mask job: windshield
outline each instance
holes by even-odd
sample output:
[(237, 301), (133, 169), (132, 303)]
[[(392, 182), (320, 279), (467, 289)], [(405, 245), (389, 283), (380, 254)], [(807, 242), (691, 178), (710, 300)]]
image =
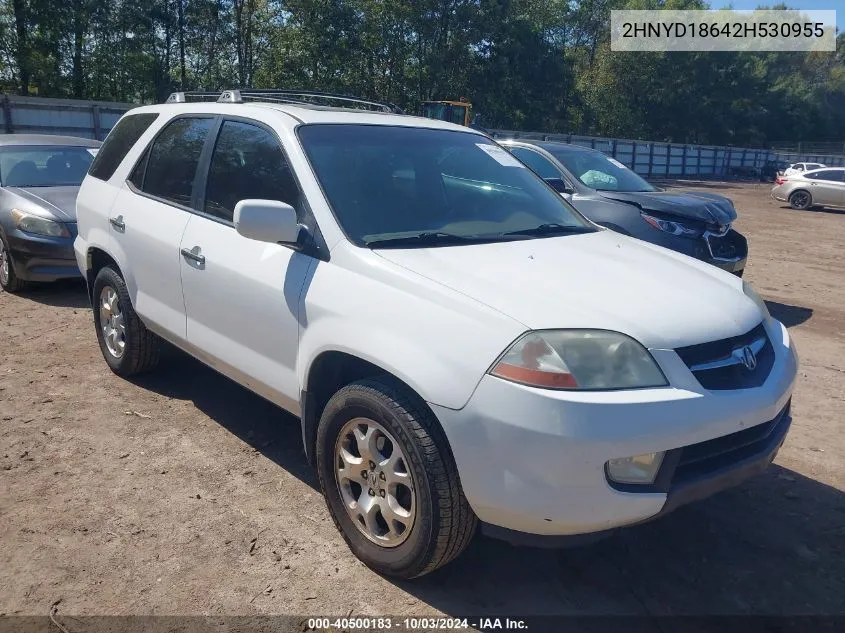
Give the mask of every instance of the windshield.
[[(391, 240), (409, 246), (426, 246), (460, 244), (470, 241), (504, 241), (594, 230), (592, 226), (528, 168), (486, 137), (471, 133), (421, 128), (372, 125), (323, 124), (299, 126), (298, 135), (338, 221), (347, 236), (359, 246), (387, 247)], [(425, 237), (414, 243), (407, 238)]]
[(5, 148), (0, 152), (0, 181), (4, 186), (27, 187), (72, 186), (80, 185), (93, 160), (96, 148), (64, 146), (21, 146)]
[(602, 191), (637, 192), (646, 192), (657, 191), (655, 188), (634, 172), (621, 163), (599, 152), (584, 150), (573, 149), (545, 148), (550, 152), (577, 178), (585, 185), (591, 188)]

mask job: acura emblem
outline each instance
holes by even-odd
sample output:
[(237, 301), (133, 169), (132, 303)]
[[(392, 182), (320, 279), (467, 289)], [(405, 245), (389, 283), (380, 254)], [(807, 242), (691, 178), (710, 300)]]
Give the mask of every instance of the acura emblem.
[(752, 348), (746, 345), (733, 351), (733, 356), (739, 360), (748, 370), (752, 371), (756, 368), (757, 362), (756, 356)]

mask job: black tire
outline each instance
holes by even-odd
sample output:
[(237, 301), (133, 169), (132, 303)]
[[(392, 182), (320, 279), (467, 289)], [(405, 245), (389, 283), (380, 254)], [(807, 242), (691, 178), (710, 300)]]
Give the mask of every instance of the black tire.
[[(106, 362), (115, 374), (123, 377), (127, 377), (149, 371), (157, 365), (160, 356), (161, 342), (159, 338), (147, 329), (133, 308), (125, 282), (119, 273), (107, 265), (98, 272), (93, 285), (93, 299), (92, 303), (95, 328), (101, 351)], [(100, 322), (100, 297), (106, 287), (112, 288), (117, 294), (125, 328), (123, 353), (118, 357), (109, 351)]]
[[(389, 576), (408, 579), (424, 575), (451, 561), (465, 549), (475, 533), (477, 520), (463, 493), (454, 460), (442, 429), (423, 401), (403, 386), (385, 377), (358, 381), (344, 387), (334, 394), (324, 409), (317, 431), (316, 457), (319, 481), (332, 518), (352, 551), (365, 564), (377, 572)], [(359, 416), (375, 420), (397, 439), (409, 461), (408, 466), (416, 486), (416, 517), (407, 537), (400, 545), (390, 548), (375, 543), (362, 534), (346, 511), (335, 475), (335, 446), (339, 434), (346, 423)]]
[(812, 207), (812, 196), (807, 190), (796, 190), (791, 193), (788, 200), (791, 208), (797, 210), (806, 210)]
[(25, 289), (29, 284), (21, 279), (16, 275), (10, 252), (4, 240), (0, 237), (0, 267), (5, 258), (8, 273), (4, 274), (0, 268), (0, 288), (9, 293), (16, 293)]

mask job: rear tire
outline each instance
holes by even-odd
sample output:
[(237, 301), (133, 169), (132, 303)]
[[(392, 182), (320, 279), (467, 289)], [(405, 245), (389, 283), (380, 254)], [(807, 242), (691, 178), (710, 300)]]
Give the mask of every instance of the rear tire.
[(0, 288), (9, 293), (16, 293), (26, 288), (28, 283), (18, 278), (15, 272), (10, 252), (8, 249), (4, 240), (0, 237)]
[(125, 282), (118, 272), (108, 265), (98, 272), (93, 285), (93, 308), (95, 328), (101, 351), (106, 362), (114, 373), (124, 378), (151, 370), (157, 365), (160, 356), (161, 342), (159, 338), (147, 329), (133, 308)]
[(799, 210), (806, 210), (812, 207), (812, 197), (810, 193), (804, 190), (796, 190), (790, 194), (788, 201), (792, 209)]
[[(322, 414), (317, 431), (316, 458), (319, 479), (331, 516), (353, 553), (369, 567), (381, 574), (406, 579), (424, 575), (451, 561), (465, 549), (475, 533), (477, 520), (462, 491), (456, 467), (443, 431), (423, 401), (405, 387), (387, 378), (376, 378), (355, 382), (340, 389), (329, 401)], [(404, 466), (398, 469), (406, 484), (393, 485), (390, 471), (400, 458)], [(361, 450), (369, 429), (373, 430), (372, 453)], [(367, 507), (375, 513), (370, 526)], [(400, 512), (400, 521), (396, 523), (394, 509)], [(386, 507), (384, 513), (374, 506)]]

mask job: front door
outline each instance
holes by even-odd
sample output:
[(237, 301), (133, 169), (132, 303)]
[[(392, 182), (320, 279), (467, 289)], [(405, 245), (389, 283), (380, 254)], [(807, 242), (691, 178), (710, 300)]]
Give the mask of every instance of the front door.
[(276, 135), (262, 125), (236, 120), (223, 120), (210, 161), (205, 187), (199, 198), (201, 212), (192, 216), (184, 233), (180, 250), (182, 285), (187, 316), (187, 339), (193, 352), (217, 369), (292, 412), (298, 413), (299, 389), (295, 368), (299, 336), (299, 300), (304, 281), (314, 260), (287, 247), (248, 239), (237, 233), (232, 222), (235, 203), (248, 198), (280, 200), (300, 209), (301, 195)]

